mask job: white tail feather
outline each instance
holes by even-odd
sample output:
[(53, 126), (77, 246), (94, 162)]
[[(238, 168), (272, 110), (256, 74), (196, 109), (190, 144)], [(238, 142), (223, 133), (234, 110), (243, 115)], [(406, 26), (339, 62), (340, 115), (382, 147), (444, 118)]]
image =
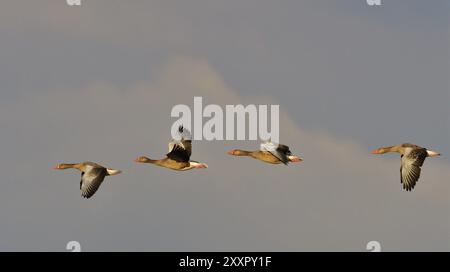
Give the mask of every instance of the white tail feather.
[(208, 165), (204, 163), (200, 163), (191, 161), (190, 164), (192, 166), (196, 168), (208, 168)]
[(121, 173), (122, 173), (122, 171), (114, 169), (107, 169), (107, 171), (108, 175), (113, 176), (113, 175), (117, 175)]
[(440, 156), (440, 153), (430, 150), (427, 150), (428, 155), (429, 157)]
[(300, 157), (291, 155), (292, 156), (288, 156), (288, 159), (292, 162), (300, 162), (304, 160)]

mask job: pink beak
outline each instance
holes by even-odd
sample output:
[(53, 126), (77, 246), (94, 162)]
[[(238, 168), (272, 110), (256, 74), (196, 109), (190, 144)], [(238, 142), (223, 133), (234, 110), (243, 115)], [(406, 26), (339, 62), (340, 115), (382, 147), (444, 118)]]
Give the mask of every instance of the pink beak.
[(302, 159), (298, 157), (295, 157), (291, 159), (291, 162), (299, 162), (304, 161)]

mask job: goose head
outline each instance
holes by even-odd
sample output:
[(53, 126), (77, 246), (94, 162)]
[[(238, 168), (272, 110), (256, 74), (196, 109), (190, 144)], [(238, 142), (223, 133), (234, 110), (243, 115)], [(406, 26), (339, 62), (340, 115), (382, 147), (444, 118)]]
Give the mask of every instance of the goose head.
[(141, 157), (136, 158), (134, 161), (138, 163), (148, 163), (152, 161), (152, 160), (144, 156), (139, 156)]
[(66, 164), (60, 163), (62, 164), (58, 164), (52, 169), (58, 170), (62, 170), (71, 168), (75, 168), (73, 164)]
[(229, 155), (238, 156), (248, 156), (249, 154), (249, 152), (243, 150), (235, 149), (233, 150), (231, 150), (227, 152)]
[(373, 154), (384, 154), (389, 152), (392, 151), (392, 147), (383, 147), (376, 149), (371, 152)]

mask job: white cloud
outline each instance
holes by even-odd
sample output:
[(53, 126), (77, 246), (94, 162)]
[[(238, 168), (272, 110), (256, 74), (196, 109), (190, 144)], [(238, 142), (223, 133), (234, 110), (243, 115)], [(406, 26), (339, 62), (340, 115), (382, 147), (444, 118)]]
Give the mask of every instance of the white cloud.
[[(181, 174), (158, 168), (133, 164), (134, 157), (145, 154), (157, 158), (165, 155), (171, 127), (170, 109), (176, 104), (191, 104), (194, 96), (205, 96), (206, 103), (225, 104), (246, 104), (279, 103), (276, 99), (268, 97), (243, 97), (233, 90), (206, 60), (189, 57), (177, 57), (168, 62), (152, 80), (138, 83), (124, 90), (105, 82), (76, 90), (57, 90), (24, 98), (16, 103), (0, 107), (0, 125), (8, 128), (0, 145), (8, 152), (2, 154), (0, 169), (4, 175), (0, 197), (0, 215), (9, 224), (0, 230), (0, 242), (5, 248), (53, 249), (76, 237), (85, 239), (81, 245), (87, 250), (355, 250), (365, 250), (365, 244), (371, 240), (380, 240), (386, 250), (409, 250), (448, 249), (448, 220), (441, 214), (448, 209), (449, 167), (437, 159), (430, 159), (426, 162), (420, 182), (412, 193), (403, 192), (399, 180), (399, 159), (392, 157), (375, 157), (353, 139), (338, 139), (326, 132), (303, 129), (281, 108), (281, 140), (305, 159), (304, 163), (287, 167), (266, 165), (250, 159), (229, 157), (225, 152), (232, 148), (257, 149), (259, 142), (194, 142), (193, 159), (207, 162), (211, 168), (204, 171), (194, 171)], [(58, 161), (74, 161), (93, 160), (124, 171), (123, 175), (109, 179), (93, 199), (86, 201), (78, 195), (78, 174), (53, 172), (49, 168)]]

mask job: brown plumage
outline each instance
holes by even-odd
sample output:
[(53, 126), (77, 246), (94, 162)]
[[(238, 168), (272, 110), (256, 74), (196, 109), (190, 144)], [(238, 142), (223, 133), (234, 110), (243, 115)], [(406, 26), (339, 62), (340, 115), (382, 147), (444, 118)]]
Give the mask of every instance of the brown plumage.
[(105, 176), (117, 175), (121, 173), (121, 171), (104, 167), (96, 163), (90, 162), (82, 162), (84, 163), (72, 164), (58, 164), (54, 169), (60, 170), (69, 169), (78, 169), (81, 173), (80, 190), (83, 198), (89, 198), (93, 196), (97, 191), (104, 180)]
[(264, 143), (260, 145), (260, 150), (254, 151), (248, 151), (237, 149), (232, 150), (227, 153), (235, 156), (245, 156), (253, 158), (267, 163), (274, 164), (280, 164), (282, 163), (286, 165), (291, 162), (301, 162), (303, 159), (297, 156), (293, 156), (288, 146), (279, 144), (275, 144), (268, 142), (269, 143)]
[(399, 145), (379, 148), (373, 151), (372, 150), (372, 154), (382, 154), (390, 152), (395, 152), (401, 154), (401, 158), (400, 179), (404, 189), (407, 191), (411, 191), (414, 188), (420, 177), (421, 172), (421, 168), (426, 158), (429, 157), (440, 156), (439, 153), (419, 146), (407, 143)]
[(199, 169), (209, 167), (204, 163), (198, 163), (200, 162), (189, 160), (192, 152), (192, 145), (189, 131), (181, 126), (179, 126), (179, 132), (180, 140), (174, 140), (169, 143), (169, 153), (166, 154), (166, 158), (156, 160), (143, 156), (136, 159), (135, 162), (142, 163), (147, 163), (179, 171), (183, 171), (190, 170), (195, 168)]

